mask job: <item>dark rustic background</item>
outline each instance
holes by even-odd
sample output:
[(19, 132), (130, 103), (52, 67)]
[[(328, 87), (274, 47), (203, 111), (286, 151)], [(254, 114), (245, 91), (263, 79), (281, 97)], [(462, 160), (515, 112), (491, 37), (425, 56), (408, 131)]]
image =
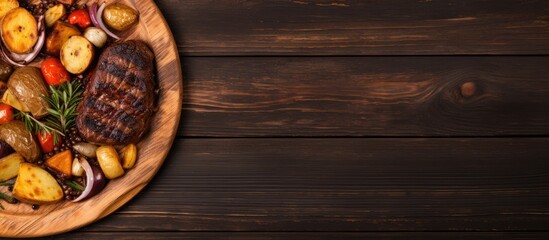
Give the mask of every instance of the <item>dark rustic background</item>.
[(77, 231), (59, 236), (63, 238), (132, 239), (139, 237), (185, 239), (204, 238), (253, 239), (326, 238), (456, 239), (549, 238), (549, 0), (508, 1), (504, 0), (454, 1), (421, 0), (347, 1), (340, 0), (324, 1), (156, 0), (177, 39), (184, 75), (185, 96), (179, 134), (163, 167), (149, 186), (128, 204), (107, 218)]

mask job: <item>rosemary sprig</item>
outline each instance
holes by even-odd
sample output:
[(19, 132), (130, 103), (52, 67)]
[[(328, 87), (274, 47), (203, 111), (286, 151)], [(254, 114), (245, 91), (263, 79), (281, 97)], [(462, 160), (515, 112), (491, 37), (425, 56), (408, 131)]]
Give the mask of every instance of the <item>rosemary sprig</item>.
[(82, 98), (82, 94), (83, 90), (79, 81), (69, 81), (58, 86), (59, 87), (50, 86), (51, 94), (50, 96), (44, 99), (50, 104), (51, 108), (46, 109), (51, 115), (45, 120), (48, 125), (64, 133), (65, 132), (74, 126), (77, 114), (76, 109), (78, 104)]
[(30, 113), (23, 112), (19, 112), (14, 116), (21, 118), (25, 124), (27, 130), (34, 132), (36, 134), (40, 132), (41, 131), (43, 131), (49, 134), (53, 132), (54, 136), (58, 134), (64, 136), (64, 133), (53, 127), (45, 123), (40, 121), (32, 116)]
[(51, 94), (43, 98), (49, 103), (50, 107), (47, 110), (50, 115), (45, 118), (43, 122), (33, 117), (30, 113), (20, 112), (15, 116), (19, 116), (24, 122), (28, 130), (37, 134), (42, 131), (49, 134), (54, 133), (54, 143), (57, 144), (60, 135), (65, 137), (65, 132), (74, 126), (77, 113), (76, 108), (82, 97), (83, 90), (79, 81), (72, 80), (55, 87), (56, 86), (50, 86)]

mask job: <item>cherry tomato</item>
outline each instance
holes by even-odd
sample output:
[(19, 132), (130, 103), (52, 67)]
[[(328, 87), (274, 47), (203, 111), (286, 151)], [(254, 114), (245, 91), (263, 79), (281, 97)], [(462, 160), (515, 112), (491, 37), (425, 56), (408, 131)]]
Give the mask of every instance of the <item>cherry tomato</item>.
[(62, 137), (60, 136), (58, 136), (58, 141), (57, 145), (55, 144), (54, 143), (54, 133), (52, 133), (40, 132), (37, 136), (42, 149), (44, 153), (48, 153), (52, 151), (53, 151), (54, 147), (60, 145), (62, 141)]
[(68, 17), (69, 23), (75, 25), (75, 24), (79, 26), (81, 28), (85, 28), (91, 25), (91, 20), (88, 11), (85, 9), (80, 9), (72, 12)]
[(2, 103), (0, 103), (0, 124), (8, 123), (9, 122), (13, 120), (13, 108), (9, 105)]
[(70, 75), (59, 60), (56, 58), (51, 57), (45, 60), (44, 60), (41, 66), (41, 71), (46, 81), (49, 85), (53, 85), (56, 86), (62, 83), (66, 82), (70, 80)]

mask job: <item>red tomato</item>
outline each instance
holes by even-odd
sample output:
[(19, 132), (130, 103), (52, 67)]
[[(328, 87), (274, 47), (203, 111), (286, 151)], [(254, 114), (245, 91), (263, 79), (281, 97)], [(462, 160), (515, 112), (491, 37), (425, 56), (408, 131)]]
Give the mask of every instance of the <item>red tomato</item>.
[(53, 85), (56, 86), (62, 83), (66, 82), (70, 80), (70, 75), (59, 60), (57, 58), (51, 57), (45, 60), (44, 60), (41, 66), (41, 71), (46, 81), (49, 85)]
[(0, 124), (8, 123), (9, 122), (13, 120), (13, 108), (9, 105), (2, 103), (0, 103)]
[(60, 145), (62, 141), (62, 137), (60, 136), (58, 136), (58, 142), (56, 146), (54, 143), (54, 133), (50, 133), (40, 132), (37, 136), (39, 140), (39, 142), (44, 153), (48, 153), (52, 151), (53, 151), (54, 147)]
[(69, 23), (74, 25), (76, 24), (77, 25), (81, 28), (85, 28), (91, 25), (91, 20), (88, 11), (85, 9), (78, 9), (80, 10), (73, 11), (68, 17)]

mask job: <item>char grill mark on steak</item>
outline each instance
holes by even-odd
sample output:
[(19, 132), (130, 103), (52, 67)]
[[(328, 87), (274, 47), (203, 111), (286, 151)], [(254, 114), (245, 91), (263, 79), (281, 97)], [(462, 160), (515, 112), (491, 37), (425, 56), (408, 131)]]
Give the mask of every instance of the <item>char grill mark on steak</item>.
[(101, 123), (101, 122), (94, 119), (89, 116), (85, 116), (84, 119), (84, 126), (95, 133), (99, 133), (102, 136), (106, 138), (112, 139), (117, 141), (122, 142), (126, 141), (129, 137), (129, 135), (111, 126), (108, 126)]
[(115, 64), (111, 64), (104, 62), (102, 62), (99, 67), (99, 70), (104, 71), (114, 76), (115, 78), (120, 79), (124, 81), (131, 86), (136, 88), (141, 91), (145, 91), (144, 81), (145, 83), (144, 79), (139, 77), (132, 73), (131, 73), (126, 69), (124, 69), (119, 66)]
[(128, 127), (132, 127), (136, 125), (138, 122), (134, 117), (126, 113), (121, 109), (118, 109), (118, 110), (113, 107), (98, 100), (93, 98), (88, 98), (85, 102), (86, 107), (92, 108), (92, 107), (96, 109), (95, 113), (99, 114), (100, 116), (105, 114), (109, 114), (109, 112), (115, 112), (114, 116), (117, 116), (117, 119), (119, 119), (121, 123)]
[(98, 60), (99, 63), (90, 75), (82, 101), (78, 107), (77, 125), (80, 135), (90, 142), (113, 145), (135, 143), (149, 127), (151, 117), (154, 112), (155, 104), (155, 90), (156, 84), (154, 78), (154, 55), (142, 41), (117, 42), (105, 49)]

